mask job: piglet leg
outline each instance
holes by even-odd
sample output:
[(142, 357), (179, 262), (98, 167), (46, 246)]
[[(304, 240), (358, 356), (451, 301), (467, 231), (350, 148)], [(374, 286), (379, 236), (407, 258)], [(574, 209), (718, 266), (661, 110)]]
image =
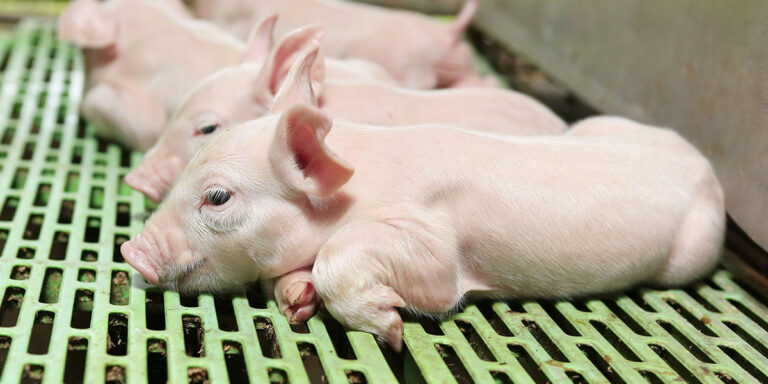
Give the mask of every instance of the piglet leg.
[(316, 294), (312, 280), (312, 274), (311, 267), (296, 270), (279, 277), (275, 281), (274, 294), (280, 310), (292, 324), (297, 324), (305, 322), (314, 314), (320, 302), (319, 298)]
[(408, 224), (382, 221), (350, 223), (333, 235), (320, 251), (316, 260), (312, 275), (317, 291), (331, 315), (347, 327), (372, 333), (398, 351), (402, 348), (403, 323), (397, 309), (407, 307), (418, 311), (439, 312), (450, 310), (461, 297), (458, 287), (458, 263), (455, 252), (444, 252), (440, 246), (450, 242), (443, 241), (431, 231), (418, 225), (407, 228)]

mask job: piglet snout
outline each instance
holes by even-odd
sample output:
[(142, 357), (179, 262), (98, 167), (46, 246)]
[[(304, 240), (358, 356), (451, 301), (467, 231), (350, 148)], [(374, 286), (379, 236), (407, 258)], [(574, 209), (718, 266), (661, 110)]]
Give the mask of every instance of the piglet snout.
[(157, 182), (156, 183), (157, 178), (150, 178), (138, 170), (133, 170), (125, 176), (125, 182), (132, 188), (145, 195), (155, 202), (160, 202), (163, 198), (162, 190), (167, 189)]
[(160, 280), (160, 276), (156, 267), (144, 249), (142, 249), (141, 238), (137, 237), (136, 239), (128, 241), (122, 244), (120, 251), (123, 257), (131, 266), (142, 274), (151, 284), (158, 285)]
[(125, 181), (129, 186), (145, 195), (155, 202), (162, 201), (176, 178), (183, 168), (180, 161), (177, 157), (158, 154), (150, 152), (139, 167), (128, 173), (125, 177)]

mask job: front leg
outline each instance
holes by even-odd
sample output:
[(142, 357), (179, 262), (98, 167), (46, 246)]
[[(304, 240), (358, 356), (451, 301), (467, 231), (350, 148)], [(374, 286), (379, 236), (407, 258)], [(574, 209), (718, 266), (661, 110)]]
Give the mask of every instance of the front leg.
[(462, 295), (459, 286), (460, 265), (454, 238), (449, 231), (413, 220), (397, 219), (350, 223), (333, 235), (320, 251), (313, 270), (313, 280), (317, 291), (329, 312), (340, 322), (350, 328), (373, 333), (378, 338), (386, 342), (399, 351), (402, 346), (402, 320), (396, 308), (406, 308), (420, 312), (445, 312), (455, 307)]
[(291, 324), (299, 324), (307, 321), (315, 313), (316, 307), (321, 303), (315, 291), (312, 279), (312, 272), (311, 267), (307, 267), (290, 272), (275, 279), (274, 290), (275, 299), (281, 312), (285, 315)]

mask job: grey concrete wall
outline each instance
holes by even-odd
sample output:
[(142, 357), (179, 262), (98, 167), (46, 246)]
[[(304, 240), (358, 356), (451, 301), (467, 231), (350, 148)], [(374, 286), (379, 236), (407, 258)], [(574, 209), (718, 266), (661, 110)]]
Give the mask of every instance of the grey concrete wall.
[(573, 90), (586, 101), (604, 112), (628, 116), (644, 122), (675, 128), (699, 147), (713, 162), (726, 191), (729, 214), (764, 248), (768, 249), (768, 2), (763, 0), (721, 1), (681, 0), (674, 1), (606, 0), (559, 1), (555, 0), (484, 0), (475, 26), (523, 54)]

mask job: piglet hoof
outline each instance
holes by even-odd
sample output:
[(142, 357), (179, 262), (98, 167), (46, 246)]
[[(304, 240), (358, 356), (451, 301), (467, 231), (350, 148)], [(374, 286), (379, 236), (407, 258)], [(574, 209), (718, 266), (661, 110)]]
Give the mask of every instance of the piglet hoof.
[(397, 310), (391, 307), (387, 308), (381, 307), (375, 317), (371, 319), (372, 323), (368, 328), (380, 342), (389, 345), (395, 352), (401, 352), (403, 341), (403, 322)]
[(371, 325), (377, 338), (388, 344), (391, 348), (397, 352), (402, 351), (403, 327), (403, 322), (401, 317), (396, 308), (406, 308), (406, 302), (390, 287), (379, 286), (371, 291), (371, 296), (374, 300), (369, 304), (377, 306), (376, 310), (372, 314), (371, 321)]
[(318, 302), (314, 287), (311, 281), (294, 281), (282, 291), (278, 291), (276, 295), (279, 301), (280, 310), (287, 318), (291, 324), (299, 324), (305, 322), (314, 315)]
[(398, 321), (393, 322), (390, 326), (386, 335), (386, 342), (392, 349), (398, 353), (402, 351), (403, 333), (403, 324), (402, 320), (398, 317)]

